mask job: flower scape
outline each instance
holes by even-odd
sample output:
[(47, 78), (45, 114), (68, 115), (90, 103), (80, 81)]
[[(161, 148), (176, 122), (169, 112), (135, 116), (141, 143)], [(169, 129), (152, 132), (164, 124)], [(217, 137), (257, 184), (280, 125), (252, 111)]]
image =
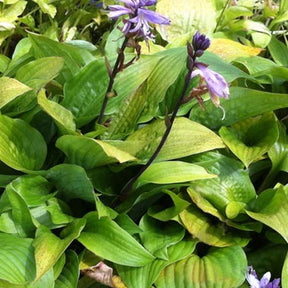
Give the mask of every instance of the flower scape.
[(0, 288), (101, 288), (192, 288), (196, 287), (251, 288), (273, 288), (288, 287), (287, 257), (288, 189), (288, 88), (287, 1), (133, 0), (89, 0), (49, 1), (7, 0), (0, 3)]

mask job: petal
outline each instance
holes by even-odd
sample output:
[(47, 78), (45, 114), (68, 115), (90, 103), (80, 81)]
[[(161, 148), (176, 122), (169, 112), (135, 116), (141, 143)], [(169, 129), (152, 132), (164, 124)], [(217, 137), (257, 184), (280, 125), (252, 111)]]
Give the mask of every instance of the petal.
[(123, 15), (128, 14), (132, 12), (129, 8), (124, 7), (120, 5), (109, 5), (108, 8), (112, 11), (110, 11), (108, 16), (110, 17), (108, 18), (113, 18), (111, 19), (117, 18)]
[(155, 24), (169, 25), (170, 24), (170, 20), (167, 18), (157, 13), (157, 12), (146, 9), (139, 8), (138, 10), (138, 14), (140, 15), (148, 21)]
[(140, 0), (140, 7), (147, 6), (151, 6), (156, 4), (157, 0)]
[(116, 1), (124, 3), (126, 7), (137, 8), (139, 7), (139, 0), (118, 0)]
[(263, 276), (260, 281), (260, 286), (261, 288), (265, 288), (269, 282), (271, 277), (271, 273), (270, 272), (266, 272)]

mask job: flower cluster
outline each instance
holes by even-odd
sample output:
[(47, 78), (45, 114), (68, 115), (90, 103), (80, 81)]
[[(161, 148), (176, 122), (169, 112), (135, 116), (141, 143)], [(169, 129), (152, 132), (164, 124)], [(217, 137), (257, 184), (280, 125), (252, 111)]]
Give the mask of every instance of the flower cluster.
[(271, 282), (270, 283), (271, 274), (270, 272), (266, 272), (260, 280), (259, 280), (257, 275), (255, 271), (252, 266), (248, 266), (247, 272), (246, 274), (246, 278), (250, 286), (250, 288), (280, 288), (280, 280), (279, 278), (275, 279)]
[[(208, 65), (197, 61), (197, 57), (201, 57), (204, 52), (210, 45), (210, 41), (204, 34), (200, 35), (199, 30), (194, 36), (192, 42), (192, 46), (189, 42), (187, 45), (188, 56), (187, 63), (187, 67), (191, 72), (191, 79), (198, 75), (200, 76), (200, 83), (199, 88), (191, 93), (197, 91), (199, 94), (199, 96), (192, 94), (198, 100), (200, 104), (201, 95), (208, 91), (211, 99), (215, 106), (218, 107), (220, 106), (220, 102), (219, 98), (228, 98), (229, 94), (229, 86), (224, 77), (218, 73), (208, 68)], [(207, 85), (202, 85), (204, 81)]]
[(116, 0), (124, 3), (124, 6), (120, 5), (109, 5), (108, 7), (110, 11), (108, 16), (112, 19), (116, 19), (123, 15), (127, 15), (130, 17), (127, 19), (123, 19), (124, 26), (122, 29), (123, 34), (129, 37), (143, 37), (147, 43), (148, 39), (154, 41), (155, 35), (151, 31), (151, 27), (149, 23), (155, 24), (166, 25), (170, 24), (170, 20), (154, 11), (145, 8), (145, 6), (151, 6), (156, 4), (157, 0)]

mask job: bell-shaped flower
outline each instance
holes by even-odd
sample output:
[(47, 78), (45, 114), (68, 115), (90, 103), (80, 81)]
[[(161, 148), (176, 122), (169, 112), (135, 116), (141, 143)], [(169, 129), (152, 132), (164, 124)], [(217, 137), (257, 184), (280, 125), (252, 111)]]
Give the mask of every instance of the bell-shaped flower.
[(280, 280), (279, 278), (275, 279), (271, 282), (270, 281), (271, 277), (271, 273), (270, 272), (266, 272), (260, 280), (259, 280), (257, 275), (255, 271), (252, 266), (249, 266), (247, 270), (246, 276), (246, 280), (247, 280), (250, 286), (250, 288), (280, 288)]
[(197, 62), (196, 62), (194, 67), (198, 68), (194, 70), (191, 75), (191, 79), (199, 74), (200, 78), (200, 83), (203, 87), (203, 81), (205, 81), (210, 97), (212, 101), (216, 107), (219, 107), (220, 103), (220, 99), (218, 98), (225, 98), (227, 99), (229, 95), (229, 86), (224, 77), (218, 73), (208, 68), (208, 66), (203, 63)]
[(157, 0), (117, 0), (124, 3), (124, 6), (120, 5), (109, 5), (108, 7), (110, 11), (108, 16), (113, 19), (116, 19), (124, 15), (128, 15), (130, 17), (123, 19), (124, 25), (122, 29), (123, 34), (128, 36), (143, 37), (146, 41), (149, 39), (154, 41), (155, 35), (151, 32), (152, 28), (150, 24), (170, 25), (170, 20), (156, 12), (145, 8), (145, 6), (150, 6), (156, 4)]

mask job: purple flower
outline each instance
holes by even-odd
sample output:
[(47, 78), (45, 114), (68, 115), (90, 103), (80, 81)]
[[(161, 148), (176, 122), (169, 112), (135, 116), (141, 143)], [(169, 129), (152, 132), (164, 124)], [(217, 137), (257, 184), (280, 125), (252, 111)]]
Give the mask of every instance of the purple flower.
[(280, 280), (279, 278), (275, 279), (271, 282), (269, 282), (271, 277), (271, 273), (270, 272), (266, 272), (260, 280), (259, 280), (257, 275), (255, 271), (252, 266), (248, 266), (247, 272), (246, 274), (246, 278), (250, 286), (250, 288), (280, 288)]
[(205, 37), (207, 36), (203, 34), (201, 35), (199, 31), (197, 31), (193, 38), (192, 43), (192, 45), (196, 55), (196, 57), (201, 57), (204, 52), (210, 45), (210, 41), (208, 37)]
[(221, 98), (225, 98), (227, 99), (229, 95), (229, 86), (224, 77), (216, 72), (208, 68), (204, 63), (196, 62), (195, 61), (194, 67), (199, 68), (195, 70), (194, 70), (191, 75), (191, 79), (196, 76), (199, 75), (201, 80), (200, 81), (200, 87), (203, 88), (202, 82), (205, 81), (206, 83), (209, 94), (212, 101), (216, 107), (219, 107), (220, 103), (219, 97)]
[(145, 41), (149, 40), (154, 40), (155, 36), (151, 31), (152, 28), (149, 23), (155, 24), (166, 25), (170, 24), (170, 20), (154, 11), (144, 8), (146, 6), (150, 6), (156, 4), (157, 0), (116, 0), (124, 3), (124, 6), (120, 5), (109, 5), (108, 8), (110, 9), (109, 18), (116, 19), (124, 15), (128, 15), (130, 17), (127, 19), (123, 19), (124, 25), (122, 29), (123, 34), (128, 35), (126, 36), (144, 37)]

